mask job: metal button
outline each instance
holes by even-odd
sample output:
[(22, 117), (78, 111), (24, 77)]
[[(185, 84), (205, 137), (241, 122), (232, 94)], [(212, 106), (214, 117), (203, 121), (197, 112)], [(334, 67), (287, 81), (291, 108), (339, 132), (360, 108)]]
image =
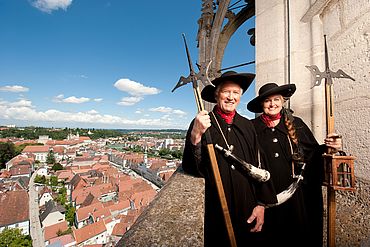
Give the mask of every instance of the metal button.
[(279, 153), (275, 153), (274, 155), (276, 158), (279, 157)]
[(231, 130), (230, 126), (228, 129), (229, 133)]
[(271, 131), (274, 132), (275, 130), (275, 128), (271, 128)]
[(277, 138), (273, 138), (272, 140), (274, 143), (278, 142), (278, 139)]
[(234, 165), (231, 165), (231, 169), (235, 170), (235, 169)]

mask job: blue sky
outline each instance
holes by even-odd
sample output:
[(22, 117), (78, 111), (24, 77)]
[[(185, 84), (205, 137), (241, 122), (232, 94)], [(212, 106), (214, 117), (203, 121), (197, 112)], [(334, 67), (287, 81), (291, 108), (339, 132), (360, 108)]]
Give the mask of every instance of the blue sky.
[[(184, 46), (181, 34), (185, 33), (194, 64), (198, 55), (196, 36), (198, 29), (197, 22), (201, 15), (201, 0), (124, 1), (120, 0), (0, 0), (0, 125), (55, 127), (108, 128), (122, 128), (165, 129), (169, 128), (186, 129), (197, 111), (190, 83), (171, 93), (180, 76), (187, 76), (189, 72)], [(250, 45), (246, 31), (254, 25), (254, 20), (249, 20), (234, 35), (226, 50), (223, 62), (223, 68), (254, 60), (254, 50)], [(238, 109), (239, 113), (250, 118), (254, 116), (246, 109), (246, 104), (254, 95), (253, 85), (244, 95)], [(233, 69), (240, 72), (254, 72), (254, 65)]]

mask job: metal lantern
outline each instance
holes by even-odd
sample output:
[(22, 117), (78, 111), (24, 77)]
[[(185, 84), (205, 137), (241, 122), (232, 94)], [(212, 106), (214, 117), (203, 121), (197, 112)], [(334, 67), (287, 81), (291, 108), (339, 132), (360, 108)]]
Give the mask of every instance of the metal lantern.
[(355, 191), (355, 181), (354, 168), (354, 164), (355, 156), (344, 156), (332, 154), (323, 154), (324, 160), (324, 165), (325, 175), (323, 184), (332, 188), (335, 190), (342, 190)]

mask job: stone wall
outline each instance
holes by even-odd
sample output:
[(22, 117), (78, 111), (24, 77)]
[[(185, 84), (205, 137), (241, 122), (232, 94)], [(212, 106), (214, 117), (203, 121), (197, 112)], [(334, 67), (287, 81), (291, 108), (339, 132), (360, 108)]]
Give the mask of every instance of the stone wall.
[(291, 100), (291, 107), (297, 115), (303, 118), (306, 123), (312, 130), (318, 141), (322, 144), (325, 134), (325, 114), (324, 81), (318, 86), (313, 87), (312, 75), (305, 65), (317, 65), (320, 71), (324, 71), (324, 33), (327, 39), (330, 67), (333, 72), (341, 69), (356, 80), (354, 81), (347, 79), (334, 79), (334, 104), (335, 128), (337, 132), (343, 135), (344, 151), (356, 157), (356, 176), (366, 179), (370, 178), (370, 154), (368, 150), (370, 143), (370, 129), (368, 125), (370, 119), (370, 0), (345, 0), (289, 1), (289, 19), (288, 14), (287, 0), (274, 0), (272, 1), (256, 1), (256, 91), (267, 82), (273, 81), (279, 84), (295, 83), (298, 89)]
[(141, 215), (135, 223), (123, 237), (116, 246), (169, 246), (177, 246), (181, 247), (196, 246), (203, 246), (204, 185), (204, 180), (184, 174), (181, 166), (172, 176), (148, 207)]
[[(181, 246), (185, 247), (190, 246), (203, 246), (204, 183), (203, 179), (194, 177), (184, 174), (180, 167), (143, 213), (132, 227), (119, 242), (116, 246), (118, 247), (125, 246), (136, 247), (147, 246), (160, 246), (164, 247)], [(336, 194), (337, 213), (336, 222), (336, 247), (366, 247), (370, 246), (370, 180), (359, 179), (357, 182), (357, 190), (354, 192), (348, 192), (338, 191)], [(326, 243), (326, 226), (324, 226), (324, 243)], [(324, 190), (324, 205), (326, 205), (325, 188)], [(326, 222), (325, 216), (323, 221)]]

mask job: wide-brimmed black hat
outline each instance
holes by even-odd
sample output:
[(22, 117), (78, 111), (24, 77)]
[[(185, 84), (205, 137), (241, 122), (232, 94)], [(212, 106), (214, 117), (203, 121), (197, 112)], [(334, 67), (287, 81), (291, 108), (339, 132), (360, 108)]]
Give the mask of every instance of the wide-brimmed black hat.
[(255, 74), (247, 73), (238, 73), (234, 71), (228, 71), (224, 73), (219, 77), (213, 80), (212, 83), (214, 85), (209, 85), (205, 86), (201, 93), (201, 96), (203, 100), (213, 103), (216, 103), (215, 95), (215, 91), (218, 86), (223, 82), (227, 81), (231, 81), (237, 83), (242, 89), (244, 94), (245, 90), (246, 91), (253, 81), (255, 77)]
[(259, 113), (263, 111), (262, 105), (262, 101), (269, 96), (278, 94), (281, 95), (286, 98), (291, 97), (294, 93), (296, 89), (296, 88), (295, 84), (288, 84), (279, 86), (275, 83), (268, 83), (264, 85), (259, 89), (258, 96), (256, 97), (247, 104), (247, 109), (252, 112), (257, 113)]

